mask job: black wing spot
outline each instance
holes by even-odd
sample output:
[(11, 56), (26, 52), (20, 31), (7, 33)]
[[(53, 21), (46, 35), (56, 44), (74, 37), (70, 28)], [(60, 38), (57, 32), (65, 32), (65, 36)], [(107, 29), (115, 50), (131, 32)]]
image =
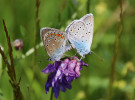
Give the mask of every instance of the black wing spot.
[(55, 42), (57, 40), (55, 37)]
[(90, 23), (89, 22), (89, 24), (90, 24)]
[(84, 30), (84, 29), (83, 28), (83, 30)]
[(88, 25), (88, 24), (87, 23), (87, 25)]
[(82, 42), (83, 42), (83, 41), (82, 40)]
[(81, 27), (80, 26), (80, 28), (81, 28)]
[(87, 33), (86, 32), (86, 34), (87, 34)]
[(78, 29), (79, 31), (79, 28)]
[(46, 45), (47, 47), (49, 46), (47, 45)]
[(89, 31), (89, 33), (90, 33), (90, 32)]
[(76, 34), (75, 33), (75, 35), (76, 35)]
[(82, 49), (79, 51), (82, 52), (84, 50)]

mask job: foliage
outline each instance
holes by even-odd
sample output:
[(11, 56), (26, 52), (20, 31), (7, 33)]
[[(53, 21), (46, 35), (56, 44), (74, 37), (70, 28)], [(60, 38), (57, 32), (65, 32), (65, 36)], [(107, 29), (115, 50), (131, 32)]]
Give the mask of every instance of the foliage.
[[(91, 49), (93, 51), (98, 55), (104, 58), (104, 61), (101, 60), (96, 56), (92, 53), (91, 55), (88, 55), (82, 60), (89, 64), (88, 68), (84, 68), (81, 72), (81, 77), (76, 80), (72, 83), (72, 90), (67, 90), (66, 93), (60, 92), (60, 95), (58, 99), (65, 100), (103, 100), (107, 99), (109, 83), (112, 58), (114, 54), (114, 43), (117, 36), (120, 17), (120, 1), (118, 0), (111, 1), (107, 0), (44, 0), (40, 0), (39, 13), (38, 19), (40, 19), (39, 23), (40, 27), (51, 27), (59, 29), (63, 31), (69, 23), (75, 19), (79, 19), (84, 15), (88, 13), (93, 13), (94, 17), (94, 34), (93, 43)], [(48, 75), (46, 75), (41, 72), (50, 62), (47, 60), (48, 56), (44, 49), (43, 45), (42, 45), (39, 31), (36, 25), (37, 18), (36, 17), (36, 0), (26, 0), (28, 1), (20, 0), (0, 0), (0, 47), (2, 47), (9, 60), (10, 58), (8, 55), (8, 45), (5, 34), (3, 26), (2, 19), (4, 19), (9, 33), (11, 42), (17, 39), (22, 39), (24, 43), (24, 46), (22, 50), (18, 51), (13, 48), (13, 56), (14, 64), (16, 75), (16, 79), (18, 82), (21, 76), (20, 87), (25, 100), (49, 100), (51, 92), (49, 92), (46, 96), (45, 91), (45, 84)], [(113, 90), (111, 100), (135, 100), (135, 45), (134, 33), (135, 31), (135, 10), (134, 12), (135, 4), (135, 0), (125, 0), (123, 3), (123, 14), (121, 30), (122, 30), (119, 42), (115, 67), (115, 75), (113, 83), (112, 82)], [(10, 79), (7, 72), (7, 67), (2, 59), (2, 57), (0, 54), (0, 100), (13, 100), (13, 89), (9, 81)], [(36, 45), (37, 47), (37, 55), (34, 54), (35, 36), (35, 32), (38, 32)], [(66, 55), (71, 56), (75, 56), (75, 51), (73, 50), (66, 53)], [(52, 99), (55, 100), (55, 98)]]

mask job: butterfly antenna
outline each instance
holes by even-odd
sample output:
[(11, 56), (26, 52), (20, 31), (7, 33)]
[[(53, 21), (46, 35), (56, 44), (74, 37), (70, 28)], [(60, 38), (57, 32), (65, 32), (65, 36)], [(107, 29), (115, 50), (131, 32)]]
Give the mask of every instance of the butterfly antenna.
[(103, 58), (95, 53), (96, 52), (91, 51), (90, 54), (92, 53), (97, 56), (97, 57), (103, 61), (104, 61), (104, 58)]

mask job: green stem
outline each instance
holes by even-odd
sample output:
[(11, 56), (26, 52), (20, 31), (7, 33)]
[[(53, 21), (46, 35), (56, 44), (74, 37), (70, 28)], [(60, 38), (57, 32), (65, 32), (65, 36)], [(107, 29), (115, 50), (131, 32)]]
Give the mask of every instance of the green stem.
[(90, 0), (87, 0), (87, 3), (86, 10), (88, 14), (90, 11)]
[(50, 100), (53, 100), (53, 90), (51, 90)]
[(35, 13), (36, 21), (36, 28), (35, 37), (34, 50), (35, 55), (34, 56), (34, 64), (36, 61), (36, 57), (37, 51), (36, 47), (39, 35), (38, 37), (39, 34), (40, 26), (39, 14), (39, 10), (40, 2), (39, 0), (36, 0), (36, 15)]
[(108, 95), (107, 100), (110, 100), (112, 96), (113, 92), (113, 86), (115, 75), (115, 66), (117, 58), (118, 52), (119, 43), (120, 37), (122, 33), (122, 14), (123, 6), (122, 8), (123, 2), (123, 0), (120, 0), (120, 20), (118, 24), (117, 36), (116, 37), (114, 44), (114, 53), (112, 59), (111, 65), (110, 76), (109, 86), (108, 91)]

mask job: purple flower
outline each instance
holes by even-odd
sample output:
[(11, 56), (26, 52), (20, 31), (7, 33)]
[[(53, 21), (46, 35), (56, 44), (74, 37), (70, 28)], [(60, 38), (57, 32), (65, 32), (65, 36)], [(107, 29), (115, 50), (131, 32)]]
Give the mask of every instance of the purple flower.
[(21, 50), (23, 46), (23, 41), (20, 39), (16, 39), (12, 44), (12, 46), (14, 46), (16, 50)]
[(77, 57), (73, 57), (71, 58), (67, 58), (63, 61), (56, 61), (52, 64), (49, 64), (46, 68), (41, 71), (46, 74), (49, 73), (50, 73), (48, 77), (48, 79), (45, 85), (45, 92), (47, 93), (49, 92), (49, 88), (52, 87), (52, 89), (56, 98), (58, 97), (59, 93), (60, 90), (64, 92), (65, 92), (67, 88), (70, 89), (72, 88), (71, 83), (73, 80), (78, 78), (79, 76), (80, 78), (80, 70), (82, 70), (82, 66), (88, 66), (88, 64), (86, 64), (82, 61), (80, 61)]

